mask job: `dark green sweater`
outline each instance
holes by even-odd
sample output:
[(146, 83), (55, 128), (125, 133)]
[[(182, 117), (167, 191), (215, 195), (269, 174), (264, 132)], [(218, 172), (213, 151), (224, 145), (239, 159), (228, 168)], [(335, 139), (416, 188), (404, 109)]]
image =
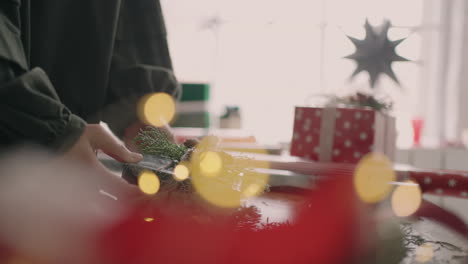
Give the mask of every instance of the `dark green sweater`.
[(123, 129), (136, 120), (136, 103), (138, 98), (147, 93), (161, 91), (177, 96), (180, 92), (172, 71), (161, 7), (158, 0), (1, 0), (0, 7), (0, 149), (19, 143), (32, 142), (57, 150), (67, 150), (82, 133), (85, 121), (94, 123), (104, 120), (117, 135), (122, 133)]

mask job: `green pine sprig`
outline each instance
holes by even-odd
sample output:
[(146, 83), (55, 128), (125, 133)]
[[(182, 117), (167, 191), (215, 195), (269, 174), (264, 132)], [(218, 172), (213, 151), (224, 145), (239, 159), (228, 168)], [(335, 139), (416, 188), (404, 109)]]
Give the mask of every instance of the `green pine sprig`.
[(377, 99), (374, 95), (358, 92), (348, 96), (343, 97), (335, 96), (330, 96), (328, 104), (332, 106), (335, 105), (343, 105), (353, 107), (368, 107), (374, 110), (382, 112), (390, 112), (393, 107), (393, 103), (388, 100), (390, 99), (381, 98)]
[(148, 126), (140, 131), (135, 139), (135, 142), (143, 154), (154, 155), (161, 156), (169, 158), (173, 160), (180, 161), (185, 153), (187, 152), (188, 148), (183, 145), (179, 145), (171, 141), (168, 136), (165, 132), (159, 129), (154, 127)]

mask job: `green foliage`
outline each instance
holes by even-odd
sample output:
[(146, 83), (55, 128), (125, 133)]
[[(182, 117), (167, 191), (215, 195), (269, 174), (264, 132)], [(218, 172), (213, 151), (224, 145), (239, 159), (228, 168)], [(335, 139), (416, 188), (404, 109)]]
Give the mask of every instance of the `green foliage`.
[(329, 105), (343, 105), (351, 107), (368, 107), (372, 109), (377, 111), (386, 112), (391, 111), (393, 104), (390, 102), (384, 100), (380, 100), (371, 95), (358, 92), (358, 93), (349, 96), (343, 97), (332, 96), (329, 100)]
[(143, 154), (154, 155), (165, 157), (169, 158), (173, 160), (180, 161), (188, 149), (183, 145), (179, 145), (175, 143), (170, 140), (168, 135), (163, 131), (159, 129), (154, 127), (149, 126), (141, 130), (135, 139), (135, 142)]
[(454, 251), (463, 253), (468, 254), (468, 252), (459, 247), (447, 242), (440, 241), (428, 240), (419, 235), (415, 234), (410, 223), (402, 223), (401, 225), (401, 229), (404, 235), (404, 245), (407, 249), (407, 250), (411, 251), (415, 250), (415, 246), (417, 247), (426, 244), (432, 244), (451, 251)]

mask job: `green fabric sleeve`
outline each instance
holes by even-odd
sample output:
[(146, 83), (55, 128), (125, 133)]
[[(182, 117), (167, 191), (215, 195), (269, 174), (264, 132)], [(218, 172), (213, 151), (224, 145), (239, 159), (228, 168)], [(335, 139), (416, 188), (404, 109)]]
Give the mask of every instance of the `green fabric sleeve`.
[(20, 35), (20, 30), (10, 20), (0, 9), (0, 59), (12, 62), (16, 64), (24, 70), (28, 69), (28, 66), (24, 52), (24, 50)]
[(53, 86), (44, 71), (39, 68), (28, 70), (25, 62), (26, 58), (19, 35), (19, 29), (0, 12), (0, 148), (12, 147), (17, 144), (30, 143), (42, 145), (52, 150), (63, 152), (71, 147), (81, 135), (85, 126), (85, 122), (70, 112), (60, 101)]
[(138, 99), (147, 94), (157, 92), (164, 92), (170, 94), (176, 99), (180, 97), (181, 89), (172, 70), (172, 64), (169, 52), (163, 16), (159, 0), (123, 0), (120, 11), (118, 28), (116, 34), (109, 80), (108, 95), (108, 102), (102, 114), (102, 118), (116, 135), (122, 136), (124, 130), (137, 120), (136, 111)]
[(0, 85), (0, 132), (2, 135), (0, 139), (0, 146), (11, 146), (15, 144), (28, 142), (41, 145), (55, 151), (63, 152), (70, 148), (78, 139), (81, 135), (85, 126), (85, 122), (80, 118), (74, 115), (59, 101), (47, 76), (41, 69), (36, 68), (17, 77), (11, 81)]
[[(114, 73), (110, 86), (114, 95), (120, 98), (111, 103), (106, 106), (102, 113), (102, 120), (108, 124), (110, 128), (117, 136), (121, 137), (125, 129), (137, 120), (137, 105), (140, 98), (145, 95), (156, 92), (164, 92), (170, 94), (176, 99), (180, 93), (179, 85), (171, 71), (160, 67), (141, 65), (132, 65), (127, 68), (120, 69)], [(129, 88), (133, 91), (128, 93)]]

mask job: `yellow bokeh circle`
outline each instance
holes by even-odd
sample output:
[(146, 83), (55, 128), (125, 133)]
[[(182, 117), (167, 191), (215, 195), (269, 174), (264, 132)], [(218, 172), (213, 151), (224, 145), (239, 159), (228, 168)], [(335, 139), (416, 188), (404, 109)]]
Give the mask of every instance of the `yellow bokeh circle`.
[(420, 186), (416, 183), (412, 181), (406, 181), (397, 187), (394, 191), (391, 198), (391, 203), (393, 211), (396, 216), (402, 217), (406, 217), (411, 215), (415, 213), (419, 208), (422, 202), (422, 192)]
[(243, 157), (237, 157), (223, 151), (218, 146), (218, 141), (212, 136), (201, 142), (195, 149), (192, 155), (191, 162), (191, 178), (195, 191), (206, 201), (214, 205), (225, 208), (235, 208), (241, 206), (243, 200), (260, 195), (265, 189), (269, 180), (269, 175), (258, 171), (254, 160)]
[(253, 167), (261, 169), (270, 169), (271, 165), (269, 159), (271, 158), (270, 154), (267, 150), (259, 148), (244, 148), (241, 143), (239, 147), (230, 145), (222, 146), (222, 150), (232, 154), (233, 155), (241, 158), (237, 161), (239, 165), (249, 167)]
[(183, 181), (189, 178), (190, 171), (188, 166), (187, 164), (182, 162), (175, 167), (174, 172), (174, 179), (177, 181)]
[(157, 127), (161, 127), (166, 125), (170, 123), (174, 117), (176, 111), (176, 107), (175, 103), (173, 99), (169, 94), (165, 93), (156, 93), (152, 94), (149, 94), (141, 98), (138, 104), (138, 108), (137, 110), (139, 119), (145, 124), (152, 125)]
[(149, 195), (153, 195), (157, 193), (159, 191), (160, 185), (160, 181), (158, 177), (155, 173), (151, 171), (146, 170), (142, 172), (141, 173), (138, 178), (138, 185), (140, 190), (144, 193)]
[(423, 263), (428, 262), (432, 260), (434, 256), (434, 250), (432, 245), (427, 243), (425, 243), (417, 248), (415, 252), (415, 258), (416, 262), (421, 263)]
[(216, 177), (216, 176), (221, 170), (223, 166), (223, 162), (221, 156), (216, 152), (212, 151), (208, 151), (200, 154), (200, 162), (199, 164), (200, 172), (203, 176), (208, 177)]
[(243, 190), (243, 195), (245, 198), (249, 198), (257, 196), (263, 192), (265, 187), (257, 184), (252, 184), (245, 188), (244, 192)]
[(392, 167), (392, 163), (385, 155), (378, 153), (372, 153), (363, 157), (357, 166), (354, 172), (354, 187), (359, 197), (363, 202), (370, 203), (376, 203), (386, 198), (391, 191), (392, 187), (392, 182), (396, 181), (396, 175)]

